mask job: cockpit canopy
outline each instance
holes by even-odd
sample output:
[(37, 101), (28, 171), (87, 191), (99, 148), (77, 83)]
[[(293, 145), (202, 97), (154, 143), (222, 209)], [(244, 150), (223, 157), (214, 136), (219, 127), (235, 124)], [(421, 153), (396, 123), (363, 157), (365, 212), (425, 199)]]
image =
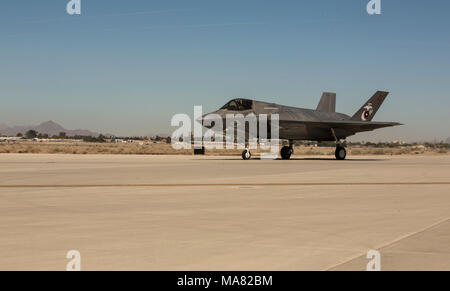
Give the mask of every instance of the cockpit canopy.
[(253, 102), (252, 100), (244, 99), (233, 99), (221, 108), (222, 109), (224, 109), (232, 111), (242, 111), (251, 110), (253, 107)]

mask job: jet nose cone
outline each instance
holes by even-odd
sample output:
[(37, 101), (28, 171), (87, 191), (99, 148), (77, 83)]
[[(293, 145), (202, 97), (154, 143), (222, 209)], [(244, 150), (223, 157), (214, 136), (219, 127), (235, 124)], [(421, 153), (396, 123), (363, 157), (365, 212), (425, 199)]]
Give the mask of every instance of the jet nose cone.
[(213, 128), (218, 121), (222, 119), (222, 114), (221, 116), (220, 111), (216, 111), (214, 112), (208, 113), (197, 119), (197, 121), (203, 125), (203, 127), (209, 128)]
[(211, 113), (207, 113), (209, 114), (206, 114), (202, 116), (197, 118), (195, 121), (201, 123), (199, 124), (203, 124), (205, 120), (208, 120), (208, 115)]
[(214, 118), (210, 115), (214, 113), (208, 113), (204, 115), (197, 119), (197, 121), (203, 125), (203, 126), (207, 128), (211, 128), (214, 124)]

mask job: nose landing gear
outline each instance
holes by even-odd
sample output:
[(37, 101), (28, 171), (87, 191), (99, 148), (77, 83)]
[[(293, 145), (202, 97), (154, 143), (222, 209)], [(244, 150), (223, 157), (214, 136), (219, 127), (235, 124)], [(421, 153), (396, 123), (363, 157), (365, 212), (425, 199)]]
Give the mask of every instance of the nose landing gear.
[(251, 157), (251, 153), (249, 149), (245, 149), (242, 153), (242, 159), (245, 160), (249, 160)]

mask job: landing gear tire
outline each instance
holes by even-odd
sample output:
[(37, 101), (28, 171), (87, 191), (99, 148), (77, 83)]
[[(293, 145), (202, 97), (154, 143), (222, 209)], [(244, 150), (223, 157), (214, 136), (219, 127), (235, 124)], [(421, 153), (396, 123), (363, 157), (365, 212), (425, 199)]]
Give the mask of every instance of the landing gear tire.
[(244, 160), (248, 160), (252, 157), (251, 156), (250, 150), (246, 149), (242, 152), (242, 159)]
[(286, 160), (290, 159), (291, 156), (293, 152), (293, 149), (292, 148), (287, 146), (283, 146), (281, 150), (280, 149), (280, 153), (281, 159)]
[(336, 159), (339, 160), (344, 160), (346, 157), (346, 150), (345, 148), (341, 146), (337, 146), (336, 148), (335, 155)]

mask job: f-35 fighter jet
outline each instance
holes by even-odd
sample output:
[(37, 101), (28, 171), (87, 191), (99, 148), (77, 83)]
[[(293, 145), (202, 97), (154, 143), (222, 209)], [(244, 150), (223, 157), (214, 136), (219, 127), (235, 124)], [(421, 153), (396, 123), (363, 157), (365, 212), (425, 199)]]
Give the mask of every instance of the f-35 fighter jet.
[[(293, 144), (295, 140), (322, 141), (335, 141), (336, 145), (335, 158), (343, 161), (346, 157), (346, 150), (341, 141), (359, 132), (370, 131), (380, 128), (401, 125), (400, 123), (394, 122), (373, 122), (371, 121), (381, 105), (389, 93), (381, 91), (377, 91), (353, 116), (335, 112), (336, 94), (332, 93), (324, 92), (318, 105), (315, 110), (285, 106), (276, 104), (246, 99), (234, 99), (230, 101), (220, 109), (211, 114), (217, 114), (224, 118), (229, 114), (242, 114), (245, 116), (252, 113), (256, 115), (264, 114), (268, 115), (273, 114), (279, 114), (279, 137), (280, 139), (289, 141), (289, 146), (282, 147), (280, 153), (282, 159), (289, 159), (293, 152)], [(250, 159), (251, 154), (249, 149), (245, 149), (242, 155), (242, 159)]]

